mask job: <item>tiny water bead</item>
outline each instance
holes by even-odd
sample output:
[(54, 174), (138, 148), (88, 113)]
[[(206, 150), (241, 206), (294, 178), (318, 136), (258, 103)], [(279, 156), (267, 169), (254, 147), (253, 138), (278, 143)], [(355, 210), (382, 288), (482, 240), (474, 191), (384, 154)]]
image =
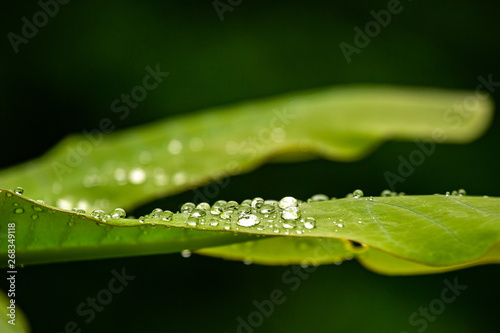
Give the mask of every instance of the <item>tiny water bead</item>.
[[(451, 194), (451, 195), (456, 196), (464, 196), (466, 195), (466, 191), (463, 189), (459, 189), (458, 191), (456, 190), (452, 191)], [(447, 192), (447, 195), (449, 195), (449, 192)]]
[(111, 216), (112, 219), (121, 219), (126, 217), (126, 213), (124, 209), (120, 208), (117, 208), (112, 211)]
[(14, 211), (15, 214), (20, 214), (24, 213), (24, 209), (22, 208), (16, 208)]
[(24, 189), (21, 187), (16, 187), (16, 189), (14, 191), (16, 194), (21, 195), (24, 193)]
[(304, 227), (309, 230), (315, 228), (316, 224), (316, 220), (312, 217), (307, 217), (304, 222)]
[(352, 194), (353, 198), (357, 199), (358, 198), (363, 197), (364, 195), (363, 191), (359, 189), (356, 189)]

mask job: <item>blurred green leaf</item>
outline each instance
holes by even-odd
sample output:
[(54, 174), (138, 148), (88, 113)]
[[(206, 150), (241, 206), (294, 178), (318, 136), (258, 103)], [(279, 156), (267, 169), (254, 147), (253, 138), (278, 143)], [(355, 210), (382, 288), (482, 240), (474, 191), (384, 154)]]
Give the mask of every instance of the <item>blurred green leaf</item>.
[[(0, 185), (4, 188), (23, 187), (31, 197), (42, 200), (48, 204), (67, 209), (77, 207), (89, 210), (99, 209), (110, 210), (119, 206), (128, 210), (157, 198), (170, 195), (226, 177), (252, 170), (269, 160), (292, 161), (317, 156), (339, 161), (350, 161), (362, 158), (386, 140), (424, 140), (437, 142), (460, 143), (469, 142), (482, 134), (490, 122), (493, 106), (489, 99), (478, 100), (473, 108), (464, 109), (464, 100), (474, 93), (423, 88), (402, 88), (386, 86), (345, 86), (291, 94), (279, 97), (210, 109), (199, 113), (163, 121), (107, 135), (102, 132), (111, 132), (114, 127), (113, 120), (105, 117), (94, 130), (84, 130), (85, 134), (70, 136), (41, 158), (0, 172)], [(126, 117), (126, 113), (117, 113), (113, 117)]]

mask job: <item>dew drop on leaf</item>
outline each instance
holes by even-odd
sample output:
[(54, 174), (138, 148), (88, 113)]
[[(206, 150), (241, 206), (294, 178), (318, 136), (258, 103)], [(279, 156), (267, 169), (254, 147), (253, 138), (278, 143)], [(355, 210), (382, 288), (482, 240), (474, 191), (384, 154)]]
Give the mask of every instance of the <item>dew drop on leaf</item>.
[(13, 211), (15, 212), (13, 213), (20, 214), (24, 213), (24, 209), (22, 208), (17, 208)]
[(301, 214), (300, 210), (296, 207), (288, 207), (284, 209), (282, 213), (282, 217), (286, 220), (294, 220), (298, 219), (301, 215)]
[(113, 210), (111, 214), (111, 218), (116, 219), (121, 219), (126, 217), (126, 213), (124, 209), (120, 208), (117, 208)]
[(170, 210), (167, 210), (163, 211), (160, 215), (161, 219), (164, 221), (169, 221), (171, 220), (173, 216), (173, 212), (169, 211)]
[(188, 202), (181, 206), (181, 212), (184, 213), (191, 213), (195, 208), (195, 207), (194, 203)]
[(163, 211), (163, 210), (159, 208), (155, 208), (155, 210), (154, 208), (150, 215), (151, 218), (160, 218), (161, 214)]
[(21, 187), (17, 187), (14, 191), (16, 194), (21, 195), (24, 193), (24, 189)]
[(304, 227), (308, 229), (312, 229), (315, 228), (316, 224), (316, 220), (312, 217), (307, 217), (304, 223)]
[(190, 250), (185, 249), (185, 251), (184, 249), (181, 253), (182, 257), (187, 258), (189, 258), (191, 255), (192, 254)]
[(105, 214), (103, 210), (95, 210), (90, 213), (90, 216), (98, 219), (101, 219), (104, 215)]
[(279, 207), (283, 209), (290, 207), (296, 207), (297, 205), (297, 199), (293, 198), (295, 197), (288, 196), (283, 198), (279, 201)]
[(357, 188), (354, 192), (353, 190), (352, 196), (353, 194), (353, 198), (359, 198), (364, 196), (364, 194), (362, 190), (358, 189)]
[(248, 214), (250, 215), (244, 215), (239, 218), (237, 222), (238, 225), (246, 227), (250, 227), (256, 225), (260, 223), (259, 217), (253, 214)]

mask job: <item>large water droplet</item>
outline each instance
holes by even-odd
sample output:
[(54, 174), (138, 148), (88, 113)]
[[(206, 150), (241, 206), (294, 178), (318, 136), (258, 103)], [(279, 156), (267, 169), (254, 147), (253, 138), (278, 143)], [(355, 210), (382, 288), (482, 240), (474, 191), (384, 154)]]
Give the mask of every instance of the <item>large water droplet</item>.
[(459, 189), (458, 191), (458, 195), (461, 196), (465, 196), (466, 194), (466, 190), (462, 189)]
[(182, 257), (187, 258), (189, 258), (191, 255), (192, 254), (191, 251), (186, 249), (185, 251), (184, 249), (181, 253)]
[(297, 205), (297, 201), (294, 197), (289, 196), (282, 198), (279, 202), (279, 207), (283, 209), (287, 208), (288, 207), (296, 207)]
[(295, 220), (299, 218), (301, 214), (300, 210), (296, 207), (288, 207), (284, 209), (282, 213), (282, 217), (286, 220)]
[(24, 193), (24, 189), (21, 187), (17, 187), (14, 191), (16, 194), (21, 195)]
[(248, 214), (250, 215), (244, 215), (239, 218), (237, 222), (238, 225), (246, 227), (250, 227), (260, 223), (259, 217), (253, 214)]
[(111, 216), (112, 219), (121, 219), (126, 217), (126, 213), (124, 209), (120, 208), (117, 208), (112, 211)]

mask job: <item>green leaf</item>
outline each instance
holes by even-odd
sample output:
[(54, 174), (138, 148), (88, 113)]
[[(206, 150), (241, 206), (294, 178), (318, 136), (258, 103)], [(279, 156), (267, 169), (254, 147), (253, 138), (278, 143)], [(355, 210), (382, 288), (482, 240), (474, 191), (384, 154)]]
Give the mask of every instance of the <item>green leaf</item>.
[(67, 209), (78, 207), (90, 211), (96, 209), (110, 210), (119, 206), (129, 210), (157, 198), (176, 193), (225, 177), (253, 170), (268, 160), (290, 161), (319, 156), (338, 161), (350, 161), (362, 158), (386, 140), (425, 140), (437, 142), (458, 143), (469, 142), (483, 133), (490, 121), (493, 107), (490, 99), (479, 100), (474, 108), (459, 108), (471, 92), (452, 91), (423, 88), (399, 88), (387, 86), (345, 86), (291, 94), (279, 97), (210, 109), (195, 114), (169, 119), (103, 136), (103, 132), (110, 132), (116, 124), (106, 117), (93, 129), (85, 129), (82, 134), (68, 137), (41, 158), (0, 172), (0, 187), (12, 189), (21, 186), (34, 198), (42, 200), (51, 205)]
[[(167, 219), (153, 213), (141, 219), (113, 219), (109, 215), (98, 218), (53, 208), (3, 189), (0, 193), (1, 230), (5, 234), (9, 223), (16, 222), (16, 249), (21, 264), (111, 257), (117, 256), (175, 252), (185, 249), (201, 249), (201, 253), (240, 260), (248, 257), (255, 262), (269, 264), (301, 263), (308, 258), (317, 258), (310, 263), (324, 263), (335, 262), (359, 254), (365, 266), (389, 274), (398, 272), (393, 264), (397, 258), (426, 266), (436, 266), (446, 270), (454, 267), (498, 261), (498, 251), (491, 250), (500, 240), (500, 198), (450, 195), (369, 197), (358, 197), (321, 201), (305, 202), (294, 208), (294, 198), (283, 199), (279, 203), (252, 201), (253, 207), (245, 204), (231, 206), (228, 202), (222, 212), (216, 208), (213, 215), (209, 206), (193, 210), (193, 206), (185, 205), (180, 212)], [(314, 242), (295, 242), (278, 239), (258, 241), (254, 254), (250, 255), (248, 249), (252, 244), (208, 250), (204, 249), (238, 242), (255, 241), (257, 236), (285, 236), (301, 239), (313, 238)], [(406, 274), (412, 271), (422, 273), (423, 267), (411, 266), (399, 271)], [(318, 246), (332, 250), (325, 255), (315, 254)], [(385, 257), (372, 249), (380, 250), (391, 256)], [(352, 245), (357, 243), (363, 245), (362, 251)], [(255, 238), (245, 239), (244, 233)]]
[[(6, 257), (7, 253), (7, 231), (15, 224), (16, 265), (62, 262), (67, 261), (82, 260), (179, 252), (183, 250), (214, 246), (249, 240), (249, 235), (237, 235), (230, 233), (207, 232), (162, 226), (144, 225), (135, 220), (114, 220), (107, 223), (86, 215), (62, 210), (42, 204), (9, 191), (0, 190), (0, 227), (2, 247), (0, 253)], [(6, 259), (0, 266), (4, 267), (7, 263)]]

